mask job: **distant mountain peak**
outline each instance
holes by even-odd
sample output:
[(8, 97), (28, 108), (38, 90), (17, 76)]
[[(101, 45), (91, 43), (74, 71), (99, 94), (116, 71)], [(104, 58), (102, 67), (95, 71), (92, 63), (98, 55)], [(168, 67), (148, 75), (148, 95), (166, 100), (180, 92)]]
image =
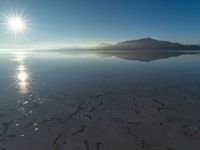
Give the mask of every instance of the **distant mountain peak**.
[(138, 40), (145, 40), (143, 41), (149, 40), (158, 41), (158, 40), (148, 37), (146, 38), (142, 38)]
[(141, 42), (158, 42), (160, 41), (149, 37), (147, 38), (143, 38), (135, 40), (130, 40), (119, 42), (116, 44), (128, 43)]

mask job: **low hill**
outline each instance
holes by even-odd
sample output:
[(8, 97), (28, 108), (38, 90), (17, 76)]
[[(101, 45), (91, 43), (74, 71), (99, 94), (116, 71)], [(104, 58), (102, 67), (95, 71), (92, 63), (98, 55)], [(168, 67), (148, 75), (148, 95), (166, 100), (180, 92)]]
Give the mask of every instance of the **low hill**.
[(200, 46), (196, 45), (184, 45), (179, 43), (175, 43), (167, 41), (163, 41), (157, 40), (150, 38), (144, 38), (137, 40), (133, 40), (120, 42), (114, 45), (110, 45), (98, 47), (95, 49), (108, 50), (149, 50), (147, 51), (152, 50), (150, 51), (155, 50), (200, 50)]

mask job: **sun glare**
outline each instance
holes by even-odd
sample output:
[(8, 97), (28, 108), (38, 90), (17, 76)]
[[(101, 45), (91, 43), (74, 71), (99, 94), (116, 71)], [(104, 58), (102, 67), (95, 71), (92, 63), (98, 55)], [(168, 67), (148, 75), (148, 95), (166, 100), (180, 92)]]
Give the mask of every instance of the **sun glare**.
[(19, 17), (10, 17), (9, 19), (8, 17), (7, 24), (9, 31), (12, 31), (16, 33), (23, 32), (24, 32), (24, 31), (26, 27), (25, 21), (21, 18)]
[(20, 32), (24, 31), (25, 27), (25, 23), (24, 22), (21, 18), (17, 17), (11, 17), (11, 19), (10, 17), (8, 21), (8, 25), (11, 31), (12, 30), (15, 32)]
[(3, 15), (4, 24), (8, 32), (12, 33), (16, 34), (14, 35), (20, 34), (24, 36), (24, 33), (27, 32), (28, 28), (29, 30), (27, 16), (24, 15), (24, 13), (20, 12), (9, 11)]
[(28, 76), (26, 72), (20, 72), (18, 75), (18, 80), (22, 82), (25, 82), (27, 80)]

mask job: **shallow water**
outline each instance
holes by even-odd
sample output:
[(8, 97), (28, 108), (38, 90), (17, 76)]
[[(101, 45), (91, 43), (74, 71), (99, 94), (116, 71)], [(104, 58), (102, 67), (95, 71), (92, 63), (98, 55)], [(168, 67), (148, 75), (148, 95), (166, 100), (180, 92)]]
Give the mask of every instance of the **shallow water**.
[(200, 108), (200, 55), (196, 54), (169, 55), (152, 57), (153, 56), (137, 57), (134, 53), (130, 60), (130, 54), (108, 54), (85, 52), (68, 53), (50, 52), (1, 52), (0, 58), (0, 150), (64, 150), (68, 149), (73, 150), (160, 150), (200, 150)]

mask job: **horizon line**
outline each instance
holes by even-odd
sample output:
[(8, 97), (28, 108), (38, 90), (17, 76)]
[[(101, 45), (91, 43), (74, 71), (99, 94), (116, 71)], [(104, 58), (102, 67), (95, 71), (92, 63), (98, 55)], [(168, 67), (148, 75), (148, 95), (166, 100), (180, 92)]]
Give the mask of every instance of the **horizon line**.
[[(135, 38), (127, 40), (124, 40), (112, 42), (104, 42), (86, 43), (81, 43), (80, 41), (80, 44), (68, 44), (70, 43), (62, 44), (44, 44), (44, 45), (40, 43), (41, 44), (33, 44), (34, 46), (30, 45), (23, 46), (18, 44), (19, 45), (13, 46), (15, 45), (10, 46), (6, 46), (0, 47), (0, 51), (4, 51), (9, 50), (7, 51), (25, 50), (49, 50), (66, 49), (74, 49), (83, 48), (83, 49), (87, 48), (91, 48), (100, 47), (105, 44), (106, 46), (106, 44), (110, 45), (114, 45), (118, 43), (123, 42), (135, 40), (147, 39), (151, 39), (159, 41), (163, 41), (167, 42), (178, 43), (184, 45), (194, 45), (199, 46), (199, 43), (195, 44), (189, 43), (191, 44), (187, 44), (171, 40), (164, 40), (156, 38), (146, 37), (142, 37), (144, 38)], [(34, 45), (39, 45), (41, 46), (36, 46)]]

